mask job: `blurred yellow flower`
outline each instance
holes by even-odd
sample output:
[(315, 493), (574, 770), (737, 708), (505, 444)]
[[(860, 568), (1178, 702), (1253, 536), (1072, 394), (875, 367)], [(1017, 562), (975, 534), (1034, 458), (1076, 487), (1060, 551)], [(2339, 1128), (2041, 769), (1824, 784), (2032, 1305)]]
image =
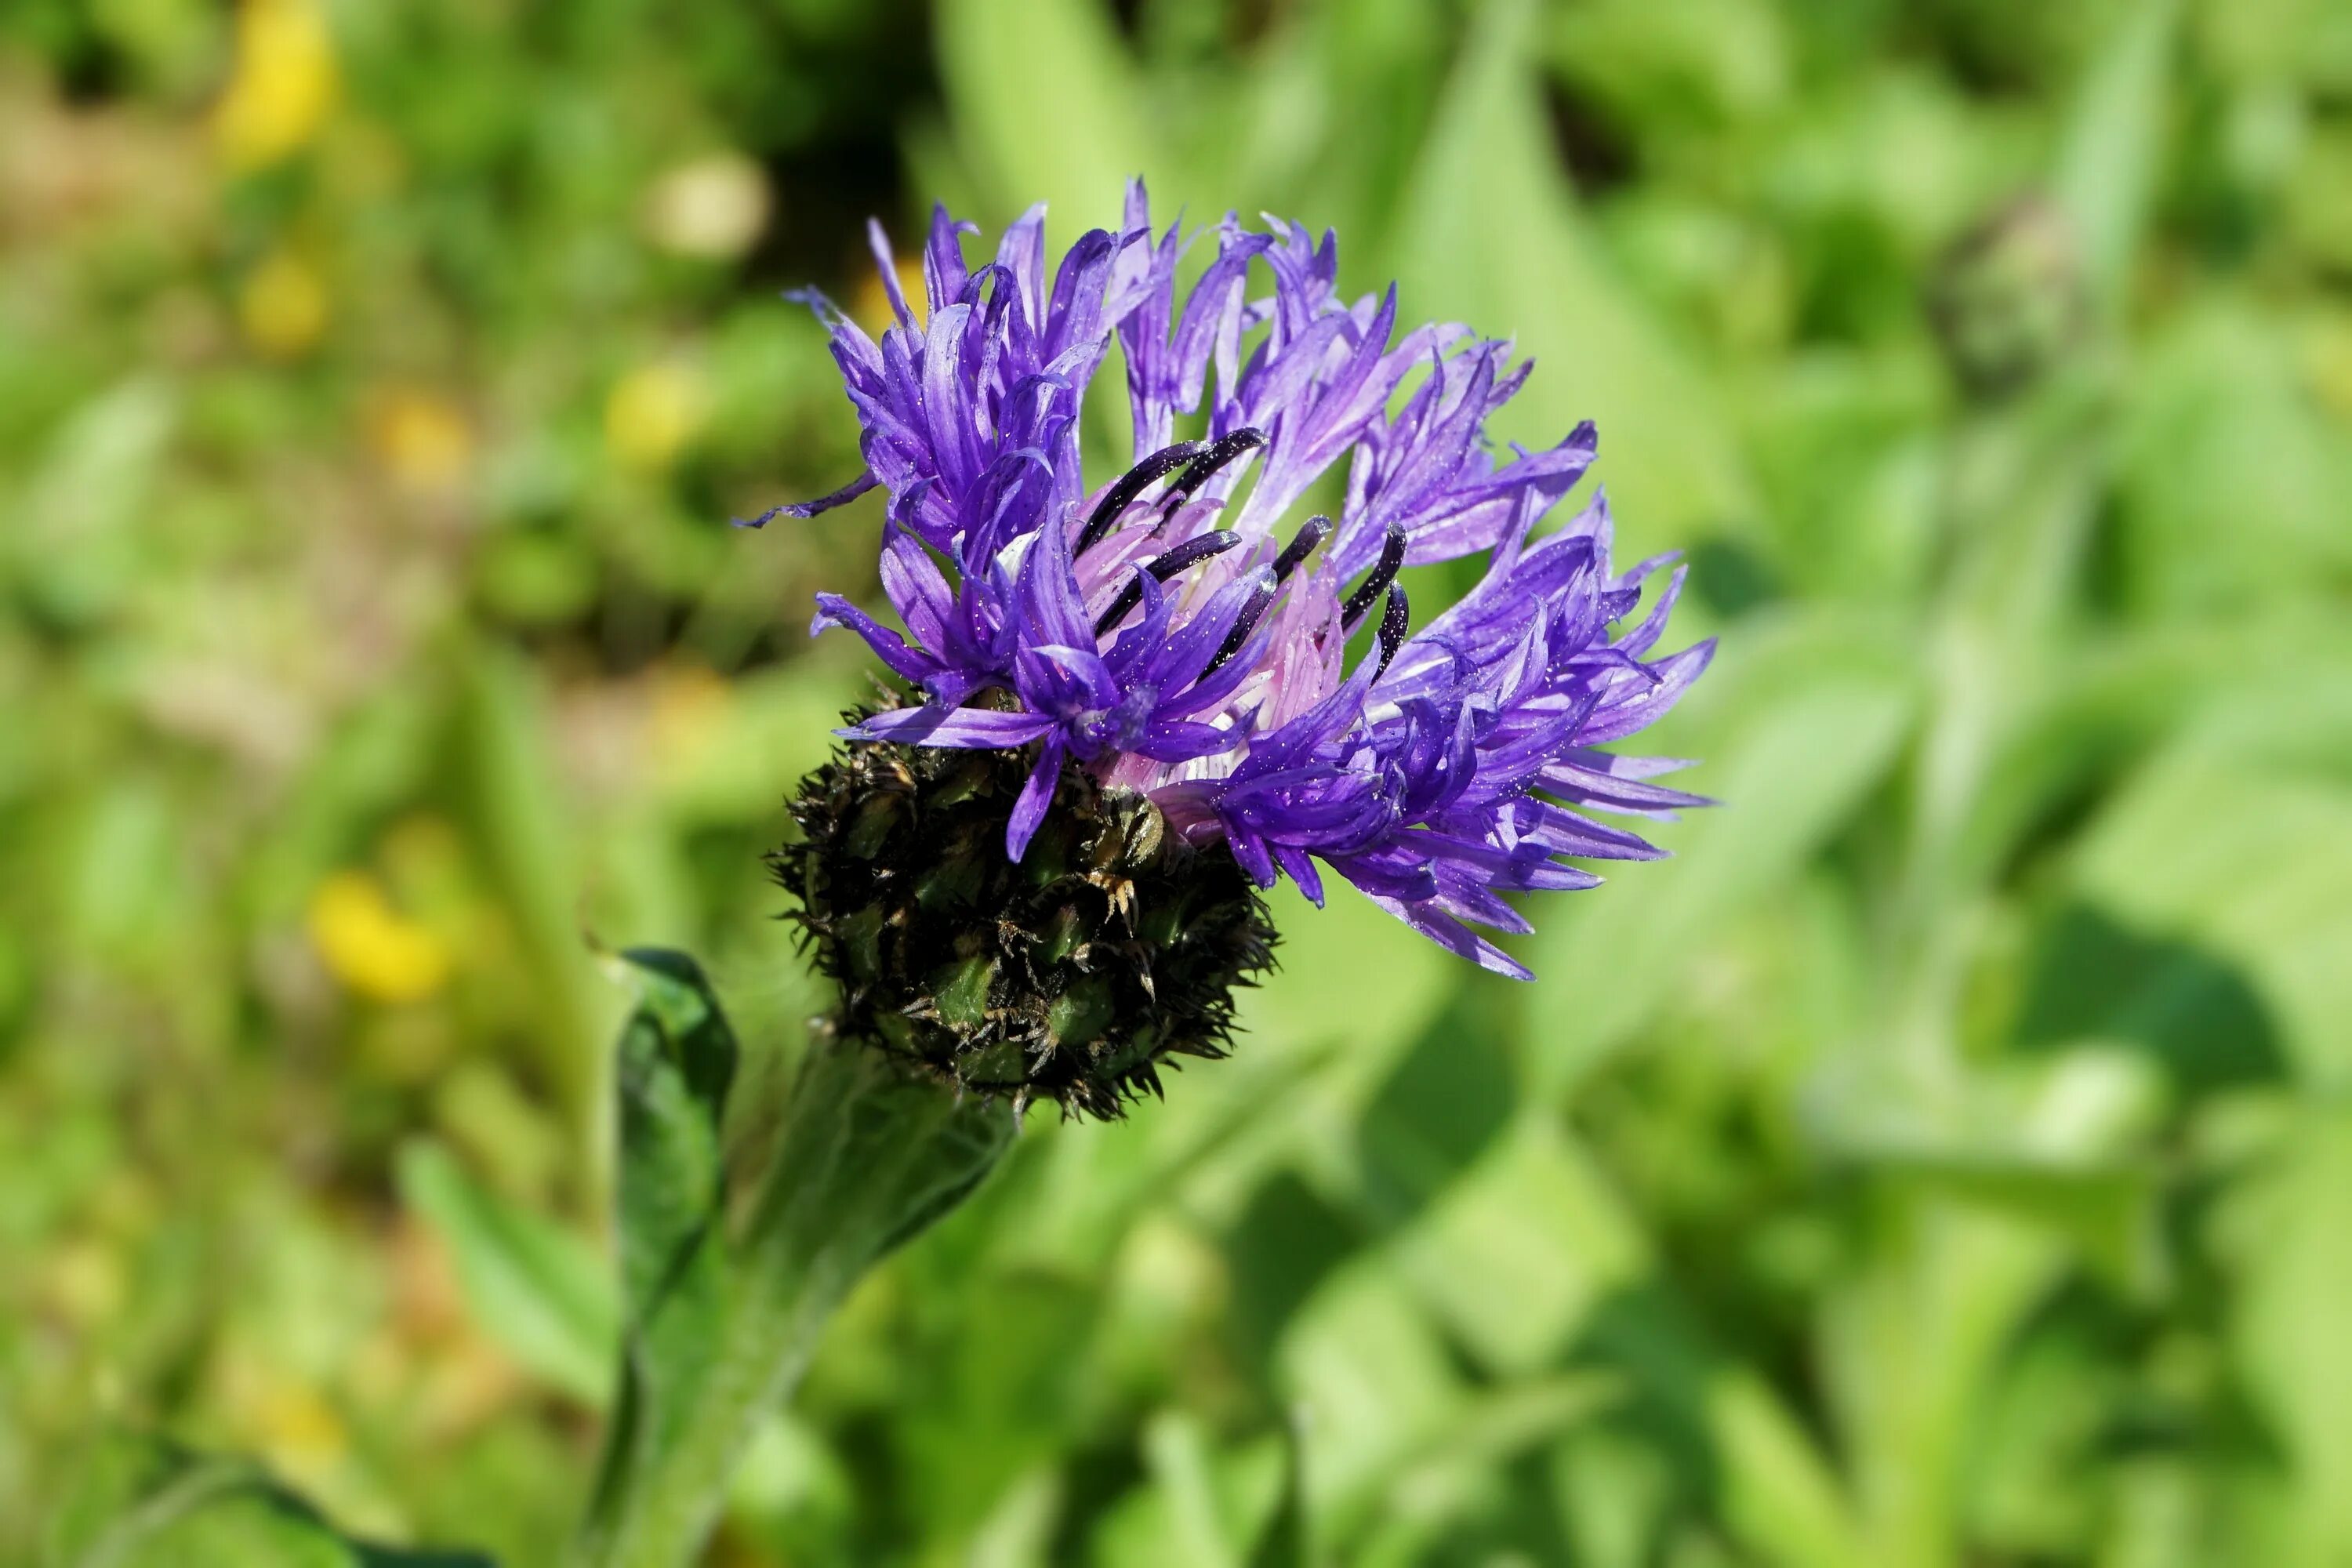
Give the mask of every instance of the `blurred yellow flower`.
[(449, 401), (426, 389), (393, 384), (377, 390), (370, 399), (367, 421), (368, 444), (376, 458), (399, 483), (422, 491), (443, 491), (454, 488), (464, 476), (473, 455), (473, 435), (462, 414)]
[(2305, 328), (2303, 349), (2307, 381), (2324, 405), (2340, 420), (2352, 422), (2352, 313), (2336, 312), (2321, 316)]
[(770, 218), (771, 195), (764, 173), (757, 163), (738, 152), (721, 152), (677, 165), (659, 177), (648, 193), (643, 216), (646, 233), (656, 246), (677, 254), (723, 259), (739, 256), (755, 241)]
[(248, 342), (257, 350), (276, 359), (296, 358), (313, 347), (323, 333), (329, 315), (329, 302), (323, 282), (311, 266), (290, 252), (278, 250), (263, 260), (246, 279), (238, 296), (238, 317)]
[(682, 771), (699, 758), (711, 741), (723, 731), (732, 713), (732, 692), (726, 681), (707, 666), (697, 663), (667, 666), (656, 679), (650, 711), (650, 741), (655, 764), (665, 770)]
[[(861, 268), (859, 284), (849, 308), (850, 317), (874, 337), (895, 323), (895, 315), (878, 271)], [(923, 271), (919, 259), (900, 258), (896, 268), (898, 283), (915, 321), (919, 324), (928, 321), (928, 301)]]
[(49, 1306), (76, 1327), (86, 1330), (112, 1317), (121, 1308), (127, 1293), (123, 1265), (114, 1249), (97, 1240), (84, 1237), (57, 1247), (48, 1260), (45, 1292)]
[(254, 1439), (263, 1455), (284, 1471), (312, 1485), (344, 1458), (349, 1447), (349, 1432), (336, 1410), (316, 1391), (299, 1383), (286, 1382), (271, 1386), (253, 1414)]
[(605, 402), (604, 424), (606, 447), (615, 461), (627, 468), (651, 471), (669, 466), (699, 429), (705, 410), (705, 390), (698, 377), (685, 366), (665, 362), (646, 364), (628, 372), (613, 387)]
[(262, 168), (299, 149), (313, 137), (334, 104), (338, 83), (332, 43), (317, 0), (243, 0), (237, 13), (234, 73), (214, 115), (214, 132), (223, 161), (235, 172)]
[(429, 997), (446, 982), (451, 960), (446, 945), (433, 931), (398, 913), (375, 879), (360, 871), (342, 871), (324, 880), (310, 899), (307, 924), (312, 943), (327, 969), (350, 990), (377, 1002), (402, 1003)]

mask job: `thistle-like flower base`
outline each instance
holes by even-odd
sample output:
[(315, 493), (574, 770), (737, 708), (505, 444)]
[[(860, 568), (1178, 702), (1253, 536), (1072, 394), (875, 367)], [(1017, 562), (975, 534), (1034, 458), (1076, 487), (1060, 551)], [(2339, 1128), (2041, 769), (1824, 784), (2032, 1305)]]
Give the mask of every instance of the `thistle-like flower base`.
[(699, 969), (680, 954), (630, 952), (646, 998), (624, 1038), (618, 1083), (624, 1150), (620, 1226), (630, 1309), (625, 1352), (600, 1478), (573, 1560), (582, 1568), (677, 1568), (698, 1556), (718, 1516), (729, 1476), (761, 1420), (789, 1394), (832, 1311), (867, 1267), (963, 1201), (1009, 1146), (1022, 1106), (1043, 1096), (1076, 1113), (1114, 1118), (1142, 1089), (1157, 1090), (1162, 1058), (1223, 1056), (1233, 1021), (1232, 990), (1269, 967), (1275, 931), (1257, 891), (1227, 852), (1187, 847), (1140, 794), (1104, 790), (1074, 763), (1065, 767), (1044, 822), (1019, 864), (1005, 853), (1007, 820), (1035, 761), (1020, 751), (963, 752), (855, 742), (803, 780), (790, 806), (803, 836), (769, 858), (821, 968), (838, 984), (841, 1001), (756, 1159), (721, 1159), (719, 1136), (737, 1053), (733, 1037)]
[(1233, 1023), (1233, 991), (1269, 968), (1276, 932), (1256, 889), (1222, 847), (1197, 852), (1180, 841), (1144, 796), (1101, 787), (1075, 763), (1065, 765), (1050, 810), (1018, 864), (1005, 853), (1005, 825), (1033, 762), (1024, 751), (966, 751), (854, 742), (803, 780), (790, 807), (803, 837), (770, 856), (820, 968), (840, 986), (839, 1031), (961, 1091), (1010, 1099), (1017, 1111), (1034, 1097), (1058, 1100), (1071, 1113), (1116, 1118), (1130, 1098), (1160, 1089), (1159, 1065), (1169, 1057), (1223, 1057)]

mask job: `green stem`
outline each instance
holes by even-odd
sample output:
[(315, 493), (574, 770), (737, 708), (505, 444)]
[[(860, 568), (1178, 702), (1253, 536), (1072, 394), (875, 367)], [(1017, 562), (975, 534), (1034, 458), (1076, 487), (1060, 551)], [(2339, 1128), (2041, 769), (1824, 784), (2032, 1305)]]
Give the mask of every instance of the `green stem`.
[(689, 1375), (663, 1377), (648, 1347), (663, 1337), (658, 1308), (634, 1330), (595, 1496), (574, 1560), (580, 1568), (675, 1568), (694, 1562), (719, 1518), (733, 1470), (761, 1421), (790, 1395), (834, 1310), (873, 1262), (958, 1205), (991, 1170), (1013, 1136), (1011, 1110), (910, 1079), (875, 1051), (823, 1042), (803, 1063), (762, 1181), (724, 1235), (711, 1237), (725, 1305), (715, 1343), (705, 1342)]

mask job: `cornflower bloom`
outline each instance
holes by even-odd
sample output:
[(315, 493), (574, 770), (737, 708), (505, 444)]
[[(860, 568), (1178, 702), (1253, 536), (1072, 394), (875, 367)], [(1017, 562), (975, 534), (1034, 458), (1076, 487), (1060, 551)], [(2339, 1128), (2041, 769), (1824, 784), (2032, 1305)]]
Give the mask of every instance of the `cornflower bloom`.
[[(814, 629), (852, 629), (920, 700), (861, 714), (841, 733), (855, 744), (798, 813), (808, 842), (779, 856), (830, 968), (851, 993), (887, 1003), (865, 1022), (908, 1016), (957, 1037), (903, 1048), (966, 1082), (1069, 1095), (1035, 1070), (1070, 1039), (1045, 1016), (1070, 987), (1031, 984), (1045, 1001), (1009, 1026), (1007, 971), (1055, 946), (1033, 928), (1044, 906), (1009, 921), (977, 890), (971, 918), (928, 931), (914, 952), (881, 951), (948, 901), (857, 905), (887, 935), (844, 934), (840, 900), (809, 890), (858, 880), (842, 819), (881, 789), (929, 824), (919, 855), (966, 864), (974, 823), (1002, 835), (996, 868), (1012, 888), (1059, 800), (1078, 823), (1047, 855), (1054, 870), (1088, 856), (1107, 902), (1080, 919), (1079, 969), (1099, 978), (1109, 921), (1133, 918), (1139, 896), (1110, 867), (1189, 867), (1267, 889), (1286, 876), (1319, 906), (1332, 872), (1431, 939), (1493, 971), (1525, 979), (1528, 972), (1479, 930), (1528, 931), (1508, 894), (1594, 887), (1576, 859), (1649, 859), (1659, 850), (1591, 814), (1662, 816), (1705, 801), (1654, 781), (1683, 763), (1607, 752), (1665, 711), (1706, 667), (1711, 643), (1655, 654), (1684, 574), (1675, 568), (1638, 622), (1631, 619), (1670, 555), (1614, 570), (1605, 495), (1538, 534), (1595, 458), (1589, 422), (1548, 448), (1492, 451), (1485, 425), (1522, 387), (1531, 364), (1456, 324), (1399, 328), (1396, 289), (1348, 301), (1337, 290), (1337, 240), (1270, 217), (1260, 230), (1226, 216), (1196, 279), (1179, 281), (1193, 236), (1153, 228), (1141, 183), (1129, 185), (1121, 229), (1084, 234), (1047, 277), (1042, 206), (1023, 216), (977, 268), (962, 251), (975, 226), (937, 211), (923, 255), (926, 312), (911, 309), (879, 225), (869, 232), (894, 320), (878, 341), (812, 292), (860, 425), (865, 470), (839, 492), (756, 518), (810, 517), (877, 487), (887, 492), (879, 577), (903, 634), (839, 595), (820, 595)], [(1097, 998), (1092, 1050), (1126, 1063), (1109, 1076), (1129, 1092), (1167, 1049), (1215, 1055), (1230, 985), (1263, 966), (1272, 930), (1251, 898), (1188, 996), (1153, 982), (1186, 931), (1143, 942), (1139, 982)], [(1080, 456), (1082, 411), (1116, 341), (1122, 353), (1133, 461), (1091, 484)], [(1485, 552), (1485, 575), (1460, 601), (1414, 630), (1401, 569)], [(944, 842), (919, 805), (938, 786), (975, 815)], [(940, 879), (939, 863), (892, 860), (866, 900)], [(951, 774), (916, 751), (985, 753), (980, 771)], [(1344, 485), (1329, 515), (1301, 513), (1344, 461)], [(971, 1072), (976, 1030), (992, 1051), (994, 1079)], [(1192, 1010), (1170, 1034), (1149, 1021)], [(976, 938), (989, 919), (1014, 936)]]

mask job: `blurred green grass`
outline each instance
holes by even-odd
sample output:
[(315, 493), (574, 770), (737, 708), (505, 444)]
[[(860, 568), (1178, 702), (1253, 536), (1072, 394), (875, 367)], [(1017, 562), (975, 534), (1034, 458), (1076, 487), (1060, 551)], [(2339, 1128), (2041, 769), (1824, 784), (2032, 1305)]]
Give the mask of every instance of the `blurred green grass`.
[(1265, 208), (1339, 228), (1352, 286), (1402, 279), (1406, 311), (1513, 333), (1542, 363), (1500, 435), (1546, 440), (1589, 415), (1632, 549), (1687, 548), (1718, 665), (1666, 737), (1727, 805), (1667, 831), (1679, 858), (1540, 911), (1532, 988), (1473, 976), (1359, 901), (1284, 909), (1285, 973), (1252, 1002), (1246, 1046), (1120, 1128), (1035, 1125), (994, 1185), (864, 1289), (743, 1474), (720, 1563), (1240, 1564), (1281, 1488), (1286, 1422), (1302, 1420), (1309, 1514), (1334, 1563), (1644, 1566), (2336, 1564), (2352, 1558), (2352, 10), (2337, 0), (937, 0), (416, 1), (18, 0), (0, 11), (0, 1562), (26, 1558), (84, 1439), (110, 1421), (254, 1453), (352, 1528), (551, 1562), (586, 1486), (611, 1300), (601, 1291), (604, 1044), (617, 1013), (594, 943), (663, 942), (704, 953), (749, 1033), (788, 1041), (824, 999), (795, 962), (756, 861), (862, 662), (800, 634), (815, 585), (870, 585), (872, 508), (752, 536), (725, 520), (841, 482), (856, 447), (819, 331), (776, 290), (814, 280), (864, 310), (862, 216), (909, 229), (937, 195), (993, 225), (1042, 196), (1066, 240), (1138, 171), (1195, 219)]

